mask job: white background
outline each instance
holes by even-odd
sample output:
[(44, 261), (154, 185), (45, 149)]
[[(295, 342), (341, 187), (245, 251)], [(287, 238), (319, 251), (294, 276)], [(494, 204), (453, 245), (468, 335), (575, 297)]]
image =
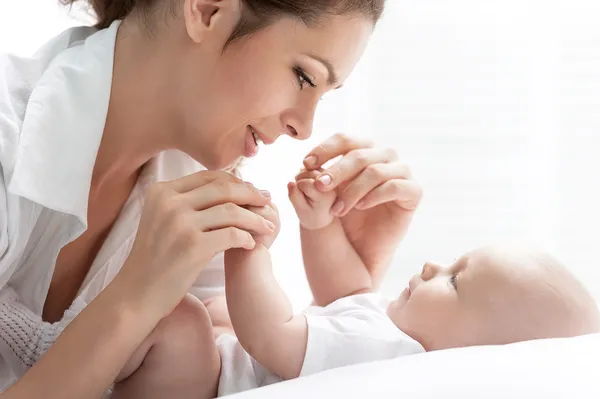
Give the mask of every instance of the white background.
[[(309, 302), (310, 294), (303, 274), (295, 214), (287, 201), (286, 184), (296, 174), (307, 151), (333, 132), (342, 131), (371, 138), (381, 145), (395, 147), (425, 188), (425, 196), (410, 233), (398, 251), (382, 291), (393, 296), (403, 289), (407, 279), (428, 259), (449, 262), (476, 245), (523, 238), (545, 247), (566, 263), (600, 299), (600, 184), (600, 24), (600, 3), (596, 0), (388, 0), (388, 9), (365, 56), (343, 91), (326, 96), (318, 113), (314, 136), (307, 142), (282, 141), (261, 151), (261, 155), (246, 166), (244, 176), (260, 187), (271, 191), (280, 209), (284, 228), (272, 250), (277, 276), (298, 310)], [(68, 26), (86, 23), (90, 17), (70, 18), (55, 0), (4, 1), (0, 5), (0, 50), (28, 55), (45, 41)]]

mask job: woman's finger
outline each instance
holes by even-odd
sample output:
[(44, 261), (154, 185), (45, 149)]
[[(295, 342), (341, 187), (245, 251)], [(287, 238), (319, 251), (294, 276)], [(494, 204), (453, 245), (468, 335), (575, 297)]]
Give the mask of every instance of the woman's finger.
[(247, 210), (258, 215), (266, 220), (273, 222), (278, 219), (278, 211), (273, 203), (270, 203), (263, 207), (248, 206)]
[(218, 205), (201, 212), (196, 213), (198, 220), (198, 225), (199, 229), (205, 232), (217, 230), (229, 227), (233, 227), (253, 233), (260, 234), (271, 234), (276, 228), (274, 224), (262, 216), (249, 210), (232, 203), (225, 203), (227, 204)]
[(211, 182), (186, 193), (182, 195), (182, 200), (194, 209), (199, 210), (208, 209), (217, 205), (228, 203), (233, 203), (242, 206), (264, 206), (268, 204), (270, 200), (270, 194), (265, 191), (261, 191), (257, 189), (250, 184), (239, 181), (232, 181), (224, 179), (216, 179)]
[(233, 227), (229, 227), (212, 231), (205, 233), (207, 245), (212, 249), (212, 253), (216, 254), (234, 248), (243, 248), (249, 250), (253, 249), (256, 244), (254, 239), (250, 233), (246, 231)]
[(393, 202), (403, 209), (410, 211), (416, 210), (422, 198), (422, 189), (420, 185), (413, 180), (397, 179), (387, 181), (374, 189), (370, 192), (356, 205), (355, 209), (363, 210), (372, 208), (384, 203)]
[(377, 163), (368, 166), (342, 190), (339, 191), (338, 198), (331, 208), (334, 215), (339, 216), (345, 216), (361, 200), (370, 192), (377, 187), (390, 180), (404, 178), (402, 169), (395, 164)]
[(341, 155), (344, 155), (353, 150), (356, 150), (362, 148), (369, 148), (373, 147), (372, 142), (362, 139), (352, 138), (344, 134), (338, 133), (323, 142), (309, 153), (304, 160), (304, 164), (306, 168), (312, 170), (320, 167), (329, 161)]
[[(397, 154), (395, 150), (391, 149), (385, 149), (365, 148), (351, 151), (345, 155), (340, 161), (323, 172), (317, 179), (317, 188), (322, 191), (326, 192), (334, 189), (344, 182), (348, 182), (356, 177), (368, 168), (377, 164), (383, 164), (393, 162), (397, 160)], [(409, 173), (407, 168), (402, 172)]]
[(206, 170), (194, 173), (169, 182), (163, 183), (169, 185), (174, 190), (179, 193), (185, 193), (217, 180), (221, 180), (230, 182), (243, 183), (243, 181), (232, 174), (222, 171), (209, 171)]

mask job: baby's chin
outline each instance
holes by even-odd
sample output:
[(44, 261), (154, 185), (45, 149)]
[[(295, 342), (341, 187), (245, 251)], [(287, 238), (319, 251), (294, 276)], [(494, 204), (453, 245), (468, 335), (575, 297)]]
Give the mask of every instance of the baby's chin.
[(398, 319), (399, 321), (400, 314), (408, 301), (410, 297), (410, 292), (407, 287), (397, 298), (390, 302), (388, 306), (387, 313), (394, 323), (397, 324)]

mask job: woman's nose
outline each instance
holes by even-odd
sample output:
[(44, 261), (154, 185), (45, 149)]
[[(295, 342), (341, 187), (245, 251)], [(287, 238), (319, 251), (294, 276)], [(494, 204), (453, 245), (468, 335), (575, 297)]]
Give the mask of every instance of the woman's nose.
[(441, 268), (441, 266), (432, 262), (426, 262), (423, 267), (421, 274), (421, 278), (425, 281), (431, 280), (433, 278), (440, 272)]
[(292, 138), (300, 140), (306, 140), (311, 136), (313, 128), (314, 118), (316, 110), (316, 105), (310, 106), (303, 105), (303, 106), (290, 110), (289, 110), (282, 115), (282, 122), (285, 128), (286, 133)]
[(302, 122), (298, 121), (291, 121), (285, 124), (285, 129), (287, 134), (291, 137), (295, 139), (302, 140), (306, 140), (311, 136), (313, 127), (313, 123), (312, 119), (309, 121)]

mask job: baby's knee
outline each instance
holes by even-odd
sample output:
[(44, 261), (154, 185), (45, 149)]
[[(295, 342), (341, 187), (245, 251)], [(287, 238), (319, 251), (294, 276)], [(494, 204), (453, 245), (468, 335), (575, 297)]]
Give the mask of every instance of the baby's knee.
[[(118, 397), (132, 398), (137, 397), (193, 397), (215, 397), (220, 373), (220, 358), (213, 335), (211, 319), (204, 305), (194, 297), (188, 294), (169, 316), (163, 318), (129, 361), (117, 380), (114, 393)], [(169, 391), (169, 396), (162, 395)]]
[(207, 353), (216, 351), (212, 323), (207, 310), (200, 300), (189, 294), (184, 297), (184, 298), (174, 310), (158, 324), (154, 332), (155, 336), (154, 346), (159, 346), (163, 349), (181, 356), (207, 355)]

